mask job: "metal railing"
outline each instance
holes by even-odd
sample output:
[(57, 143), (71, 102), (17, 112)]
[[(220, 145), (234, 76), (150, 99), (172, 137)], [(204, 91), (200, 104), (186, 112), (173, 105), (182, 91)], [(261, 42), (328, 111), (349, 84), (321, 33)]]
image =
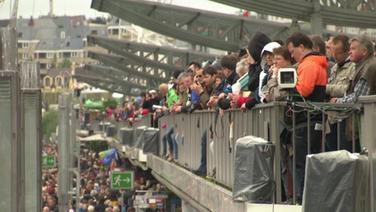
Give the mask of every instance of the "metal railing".
[[(207, 175), (213, 177), (215, 181), (231, 189), (233, 185), (234, 177), (234, 150), (236, 140), (247, 135), (251, 135), (263, 138), (268, 141), (272, 142), (275, 146), (274, 164), (275, 198), (274, 202), (278, 203), (282, 203), (281, 163), (282, 159), (281, 150), (281, 141), (280, 136), (283, 129), (287, 128), (292, 134), (291, 146), (295, 149), (295, 131), (299, 128), (306, 127), (308, 132), (307, 135), (307, 147), (311, 147), (311, 130), (316, 130), (321, 131), (321, 152), (325, 151), (326, 126), (328, 116), (338, 116), (339, 118), (331, 122), (344, 123), (345, 118), (351, 117), (353, 129), (352, 132), (355, 132), (355, 117), (360, 110), (358, 105), (336, 105), (320, 103), (311, 104), (307, 103), (288, 104), (285, 102), (275, 102), (267, 104), (259, 105), (253, 109), (246, 111), (226, 111), (223, 116), (219, 116), (214, 112), (200, 111), (190, 114), (176, 114), (162, 117), (159, 122), (161, 139), (160, 144), (164, 146), (162, 138), (169, 126), (174, 128), (175, 137), (177, 141), (178, 154), (177, 163), (191, 170), (197, 170), (200, 165), (202, 146), (201, 141), (203, 133), (207, 130), (206, 160), (207, 158)], [(296, 158), (292, 157), (293, 167), (291, 172), (295, 173), (296, 162)], [(352, 152), (355, 148), (355, 133), (352, 134)], [(296, 202), (296, 189), (293, 189), (293, 202)], [(297, 188), (295, 175), (293, 175), (293, 187)], [(301, 124), (302, 113), (305, 113), (304, 117), (305, 126)], [(286, 125), (286, 117), (290, 118), (291, 122)], [(337, 149), (340, 149), (340, 142), (337, 138)], [(307, 154), (312, 153), (311, 148), (307, 148)], [(340, 137), (340, 130), (336, 136)]]
[[(279, 102), (258, 105), (251, 110), (245, 111), (234, 110), (225, 112), (222, 117), (215, 112), (205, 111), (198, 111), (188, 114), (175, 114), (164, 116), (159, 119), (160, 140), (159, 157), (165, 156), (166, 143), (162, 139), (171, 126), (174, 130), (174, 137), (177, 142), (177, 163), (190, 170), (197, 170), (202, 162), (203, 150), (206, 154), (206, 174), (212, 177), (215, 182), (232, 189), (236, 173), (234, 169), (235, 145), (237, 139), (249, 135), (260, 137), (276, 145), (273, 165), (275, 189), (273, 202), (282, 203), (283, 184), (281, 171), (282, 161), (286, 159), (282, 152), (282, 146), (286, 145), (281, 139), (281, 132), (286, 129), (291, 133), (290, 142), (293, 151), (291, 155), (292, 167), (290, 167), (292, 173), (293, 193), (292, 200), (294, 204), (297, 200), (296, 192), (298, 186), (296, 182), (296, 153), (302, 149), (296, 149), (298, 135), (296, 130), (305, 129), (307, 138), (303, 138), (306, 143), (306, 155), (330, 150), (343, 149), (342, 142), (343, 137), (342, 133), (347, 133), (347, 129), (351, 134), (347, 134), (348, 150), (352, 152), (360, 150), (358, 142), (369, 151), (369, 157), (371, 173), (370, 179), (371, 197), (370, 206), (375, 212), (375, 200), (376, 192), (374, 178), (376, 174), (375, 170), (376, 146), (374, 142), (376, 135), (374, 128), (376, 117), (376, 97), (364, 97), (361, 104), (354, 104), (350, 105), (338, 104), (299, 102), (295, 103)], [(341, 129), (347, 125), (346, 131), (337, 129), (335, 146), (329, 149), (327, 139), (329, 122), (332, 126)], [(134, 129), (138, 126), (151, 126), (151, 115), (133, 125)], [(129, 127), (129, 123), (119, 122), (117, 128), (125, 126)], [(202, 137), (206, 131), (206, 146), (202, 142)], [(313, 150), (312, 144), (318, 145), (320, 147)]]
[[(207, 160), (207, 174), (215, 179), (215, 181), (232, 189), (234, 177), (234, 151), (236, 140), (247, 135), (252, 135), (261, 137), (274, 143), (279, 144), (279, 138), (280, 126), (279, 122), (283, 115), (283, 105), (279, 103), (271, 103), (258, 106), (254, 109), (245, 112), (241, 111), (226, 111), (223, 117), (219, 116), (214, 112), (201, 111), (190, 114), (179, 114), (162, 117), (160, 121), (160, 125), (168, 125), (161, 129), (161, 138), (169, 127), (174, 127), (178, 145), (178, 158), (177, 162), (181, 165), (192, 170), (196, 170), (200, 165), (202, 146), (201, 141), (203, 133), (207, 130), (207, 146), (206, 150)], [(275, 162), (275, 175), (277, 190), (281, 190), (280, 168), (280, 164)], [(279, 158), (279, 145), (276, 144), (277, 149), (275, 157)]]

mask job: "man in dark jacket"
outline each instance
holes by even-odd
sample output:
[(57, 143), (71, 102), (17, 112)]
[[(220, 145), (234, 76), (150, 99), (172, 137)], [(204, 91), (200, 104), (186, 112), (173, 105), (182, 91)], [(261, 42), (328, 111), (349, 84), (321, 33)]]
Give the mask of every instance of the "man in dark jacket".
[(250, 64), (248, 73), (249, 79), (248, 89), (252, 92), (251, 95), (250, 99), (244, 104), (247, 109), (251, 109), (254, 105), (258, 103), (258, 101), (256, 97), (258, 96), (257, 91), (258, 93), (260, 71), (261, 72), (262, 71), (261, 62), (261, 54), (262, 50), (266, 44), (270, 43), (271, 41), (264, 33), (258, 32), (257, 32), (249, 43), (249, 44), (246, 50), (250, 60)]

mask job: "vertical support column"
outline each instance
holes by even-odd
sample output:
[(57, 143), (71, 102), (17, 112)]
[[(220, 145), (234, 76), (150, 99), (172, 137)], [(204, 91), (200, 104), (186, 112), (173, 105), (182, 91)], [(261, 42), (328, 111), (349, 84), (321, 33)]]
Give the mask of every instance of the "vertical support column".
[(361, 127), (362, 131), (361, 136), (362, 145), (368, 149), (369, 162), (370, 174), (370, 187), (369, 185), (370, 191), (370, 207), (369, 211), (376, 212), (376, 142), (375, 144), (376, 137), (376, 133), (374, 127), (376, 123), (376, 96), (365, 96), (358, 99), (363, 104), (364, 108), (364, 113), (361, 120)]
[(58, 137), (58, 179), (58, 195), (59, 203), (58, 201), (59, 211), (68, 211), (69, 208), (68, 203), (68, 198), (69, 184), (68, 179), (69, 169), (69, 143), (70, 137), (69, 118), (70, 120), (69, 114), (71, 102), (71, 95), (67, 93), (62, 93), (59, 97), (59, 114)]
[(42, 200), (41, 199), (41, 154), (42, 150), (41, 141), (41, 97), (39, 71), (39, 64), (32, 62), (22, 62), (20, 74), (21, 76), (22, 99), (24, 130), (24, 146), (23, 171), (25, 182), (24, 186), (25, 192), (25, 211), (41, 211)]
[[(70, 128), (69, 151), (69, 169), (74, 169), (75, 167), (75, 160), (76, 156), (75, 154), (76, 136), (76, 117), (75, 112), (73, 107), (73, 103), (68, 106), (70, 107), (70, 111), (69, 116), (70, 114), (70, 121), (69, 119), (70, 125), (69, 124)], [(73, 172), (69, 172), (69, 188), (70, 190), (73, 189)]]
[(17, 38), (17, 34), (15, 28), (11, 28), (10, 26), (6, 27), (0, 28), (0, 70), (17, 70)]
[(322, 35), (324, 26), (323, 21), (321, 14), (321, 6), (319, 0), (313, 0), (314, 10), (314, 11), (311, 16), (311, 30), (312, 34), (315, 34)]
[(0, 205), (1, 211), (8, 212), (20, 212), (22, 209), (22, 202), (24, 194), (22, 187), (21, 171), (21, 138), (22, 128), (20, 112), (20, 89), (18, 72), (14, 71), (0, 71), (0, 148), (0, 177), (1, 181), (0, 186)]

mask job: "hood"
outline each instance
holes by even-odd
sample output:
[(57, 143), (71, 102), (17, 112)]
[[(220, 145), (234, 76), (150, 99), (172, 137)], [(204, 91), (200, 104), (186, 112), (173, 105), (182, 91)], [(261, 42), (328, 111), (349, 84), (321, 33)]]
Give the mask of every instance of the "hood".
[(304, 57), (302, 61), (312, 61), (320, 65), (322, 68), (327, 69), (328, 67), (328, 61), (326, 57), (314, 52), (310, 53)]
[(271, 41), (264, 33), (258, 32), (257, 32), (249, 43), (248, 46), (248, 50), (257, 64), (261, 62), (261, 54), (262, 50), (266, 44), (270, 43)]
[(268, 52), (273, 53), (273, 50), (282, 46), (279, 43), (275, 42), (271, 42), (267, 44), (266, 44), (262, 50), (261, 54), (261, 58), (263, 56), (264, 52)]

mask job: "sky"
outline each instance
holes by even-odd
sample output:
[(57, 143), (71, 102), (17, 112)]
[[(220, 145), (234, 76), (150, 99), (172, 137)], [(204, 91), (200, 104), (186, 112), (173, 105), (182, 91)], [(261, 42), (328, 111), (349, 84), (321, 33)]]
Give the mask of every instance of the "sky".
[[(91, 0), (54, 0), (54, 15), (84, 15), (88, 17), (104, 16), (107, 14), (96, 11), (96, 10), (90, 9)], [(21, 16), (25, 18), (29, 18), (30, 16), (37, 17), (43, 15), (47, 15), (49, 10), (49, 0), (19, 0), (18, 16)], [(177, 5), (201, 9), (233, 14), (239, 10), (234, 8), (206, 0), (160, 0), (158, 1), (170, 2)], [(15, 0), (0, 0), (0, 19), (9, 19), (11, 12), (11, 7)]]

